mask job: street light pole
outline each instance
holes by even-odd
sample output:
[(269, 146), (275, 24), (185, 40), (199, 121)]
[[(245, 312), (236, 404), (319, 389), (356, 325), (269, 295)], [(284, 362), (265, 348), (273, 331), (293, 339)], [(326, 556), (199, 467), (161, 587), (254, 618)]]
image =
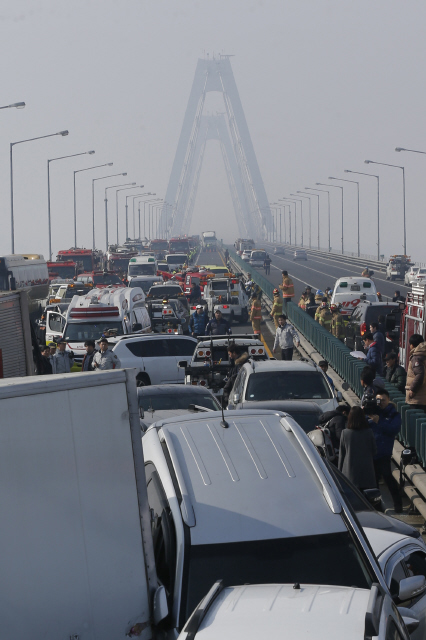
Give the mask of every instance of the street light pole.
[(74, 184), (73, 182), (74, 188), (74, 247), (77, 248), (77, 229), (76, 206), (76, 174), (80, 172), (89, 171), (87, 170), (92, 170), (106, 166), (113, 166), (113, 162), (86, 168), (74, 171)]
[[(328, 252), (332, 251), (331, 250), (330, 233), (331, 233), (330, 226), (330, 194), (329, 190), (313, 189), (312, 187), (310, 190), (314, 191), (323, 192), (327, 193), (328, 197)], [(322, 184), (320, 183), (315, 183), (318, 184)]]
[(118, 198), (118, 193), (123, 190), (133, 189), (134, 188), (142, 188), (142, 186), (141, 185), (137, 185), (137, 187), (135, 183), (132, 183), (132, 186), (129, 186), (122, 188), (116, 190), (116, 243), (118, 246), (119, 242), (119, 217)]
[[(11, 253), (14, 254), (15, 253), (14, 230), (14, 211), (13, 207), (14, 203), (13, 192), (13, 148), (15, 145), (38, 140), (48, 138), (59, 135), (62, 136), (67, 136), (69, 132), (65, 130), (55, 133), (19, 141), (10, 143), (10, 181), (11, 203)], [(3, 108), (10, 108), (8, 106)], [(24, 102), (22, 106), (25, 106)], [(15, 105), (9, 105), (12, 106), (17, 106)]]
[[(314, 196), (318, 198), (317, 207), (317, 239), (318, 251), (320, 248), (320, 198), (319, 194), (311, 194), (309, 195)], [(303, 192), (298, 190), (297, 193), (302, 194)], [(308, 189), (310, 188), (304, 188), (306, 189), (304, 190)]]
[(78, 153), (50, 159), (47, 160), (47, 171), (48, 193), (48, 240), (49, 248), (48, 250), (49, 260), (52, 260), (51, 237), (51, 212), (50, 189), (50, 163), (54, 161), (75, 157), (83, 155), (92, 155), (96, 152), (92, 149), (91, 151)]
[(304, 242), (303, 219), (303, 201), (301, 198), (295, 197), (295, 194), (289, 194), (292, 195), (294, 198), (295, 200), (300, 202), (301, 223), (301, 244), (302, 248), (304, 246)]
[(340, 189), (341, 191), (341, 250), (343, 256), (344, 250), (344, 195), (343, 186), (326, 184), (327, 183), (315, 183), (318, 185), (331, 187)]
[(377, 260), (380, 261), (380, 194), (379, 179), (379, 175), (377, 175), (361, 172), (354, 171), (345, 169), (344, 172), (349, 173), (360, 175), (363, 175), (376, 178), (377, 180)]
[[(141, 202), (143, 202), (142, 198), (138, 203), (138, 217), (139, 235), (139, 239), (141, 239), (141, 223), (140, 208)], [(146, 196), (156, 195), (156, 193), (152, 193), (150, 192), (146, 194), (144, 194), (144, 198)], [(144, 239), (145, 237), (145, 226), (144, 227)], [(142, 196), (137, 196), (140, 197)], [(134, 203), (136, 200), (135, 198), (135, 200)], [(145, 225), (145, 221), (144, 224)]]
[(357, 185), (357, 252), (359, 258), (360, 256), (360, 209), (359, 186), (359, 182), (353, 180), (341, 179), (333, 177), (329, 177), (329, 179), (348, 182), (353, 183)]
[[(128, 199), (143, 195), (144, 194), (130, 194), (126, 196), (125, 197), (125, 208), (126, 228), (126, 241), (129, 237), (128, 226)], [(139, 185), (138, 188), (142, 188), (145, 186), (143, 185)], [(135, 234), (135, 228), (134, 230), (134, 236)]]
[(126, 204), (127, 202), (127, 198), (133, 198), (132, 204), (133, 210), (133, 235), (135, 240), (136, 238), (135, 218), (135, 204), (136, 198), (143, 196), (150, 195), (152, 194), (150, 193), (145, 192), (147, 193), (138, 194), (134, 195), (126, 196)]
[(127, 183), (118, 185), (114, 185), (105, 188), (105, 214), (106, 236), (106, 251), (108, 251), (108, 241), (109, 243), (108, 236), (109, 236), (108, 231), (108, 207), (107, 190), (123, 186), (127, 186), (129, 185), (134, 186), (137, 184), (134, 182), (132, 183)]
[[(405, 167), (403, 166), (385, 163), (372, 161), (367, 159), (365, 162), (367, 164), (374, 164), (378, 165), (391, 167), (395, 168), (399, 168), (402, 170), (403, 184), (403, 229), (404, 243), (403, 247), (404, 251), (404, 255), (407, 255), (406, 242), (406, 210), (405, 187)], [(396, 151), (402, 150), (404, 149), (396, 148)], [(421, 151), (416, 153), (422, 153)]]
[(92, 237), (93, 251), (95, 251), (95, 198), (94, 185), (95, 181), (107, 179), (112, 177), (123, 176), (127, 176), (127, 172), (122, 173), (113, 174), (92, 179)]
[[(296, 212), (296, 208), (297, 204), (295, 200), (292, 198), (284, 197), (286, 198), (282, 198), (279, 200), (285, 200), (294, 204), (295, 210), (295, 246), (297, 246), (297, 239)], [(291, 223), (291, 207), (289, 203), (289, 243), (291, 246), (292, 242)]]

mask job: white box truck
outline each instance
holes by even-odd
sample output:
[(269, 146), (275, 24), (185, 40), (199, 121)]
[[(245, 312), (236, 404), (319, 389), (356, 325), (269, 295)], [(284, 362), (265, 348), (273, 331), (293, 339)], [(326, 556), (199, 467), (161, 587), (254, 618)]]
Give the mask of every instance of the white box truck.
[(28, 296), (27, 291), (12, 291), (10, 292), (0, 292), (0, 378), (7, 378), (21, 376), (34, 375), (35, 371), (33, 356), (33, 347), (39, 350), (31, 331)]
[[(162, 586), (158, 587), (153, 551), (134, 369), (100, 372), (0, 380), (0, 508), (2, 513), (0, 570), (3, 577), (0, 589), (0, 639), (5, 640), (30, 638), (48, 640), (116, 640), (135, 637), (145, 640), (152, 639), (151, 623), (168, 614)], [(52, 419), (52, 406), (58, 414)]]

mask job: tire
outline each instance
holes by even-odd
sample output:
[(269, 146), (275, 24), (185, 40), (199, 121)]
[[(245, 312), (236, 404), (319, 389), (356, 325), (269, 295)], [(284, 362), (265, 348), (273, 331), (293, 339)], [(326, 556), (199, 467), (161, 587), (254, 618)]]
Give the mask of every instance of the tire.
[(137, 387), (150, 386), (151, 384), (149, 376), (145, 373), (141, 373), (137, 375), (136, 381)]

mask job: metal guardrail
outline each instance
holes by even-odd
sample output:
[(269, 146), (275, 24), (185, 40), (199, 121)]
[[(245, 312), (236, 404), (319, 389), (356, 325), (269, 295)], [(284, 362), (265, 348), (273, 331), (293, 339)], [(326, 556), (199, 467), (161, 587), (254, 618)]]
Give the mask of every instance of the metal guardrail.
[[(363, 391), (360, 380), (361, 372), (366, 364), (350, 356), (350, 349), (321, 326), (309, 315), (292, 302), (287, 302), (284, 307), (286, 314), (291, 322), (322, 356), (342, 379), (346, 381), (357, 396), (361, 398)], [(407, 403), (403, 394), (393, 385), (383, 379), (384, 385), (402, 418), (402, 426), (399, 439), (405, 446), (414, 448), (423, 467), (426, 468), (426, 413)], [(274, 286), (254, 269), (250, 271), (252, 278), (261, 288), (268, 299), (272, 302)], [(233, 251), (228, 249), (234, 263), (246, 272), (250, 267)]]

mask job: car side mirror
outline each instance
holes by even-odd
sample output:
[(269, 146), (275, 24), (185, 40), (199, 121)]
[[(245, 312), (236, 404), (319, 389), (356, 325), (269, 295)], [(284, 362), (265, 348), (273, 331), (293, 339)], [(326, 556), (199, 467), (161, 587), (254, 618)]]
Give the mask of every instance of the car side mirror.
[(144, 417), (144, 411), (143, 407), (139, 407), (139, 416), (142, 420)]
[(426, 590), (426, 581), (425, 576), (421, 575), (416, 576), (412, 576), (401, 580), (399, 584), (399, 592), (398, 596), (401, 601), (404, 601), (410, 599), (419, 595)]
[(403, 620), (408, 632), (411, 634), (417, 629), (421, 621), (413, 614), (412, 610), (404, 607), (398, 607), (398, 610)]
[(188, 365), (187, 361), (185, 360), (183, 360), (178, 362), (178, 367), (181, 368), (186, 369)]
[(342, 392), (341, 391), (337, 391), (336, 394), (336, 398), (338, 402), (342, 402), (343, 398)]
[(368, 489), (364, 489), (362, 492), (365, 497), (368, 501), (374, 508), (378, 508), (380, 506), (381, 500), (381, 493), (379, 489), (377, 488), (372, 488)]
[(233, 398), (233, 402), (234, 404), (238, 404), (240, 400), (240, 394), (238, 393), (234, 393)]
[(169, 612), (168, 609), (167, 597), (165, 587), (161, 584), (156, 590), (154, 594), (153, 601), (153, 616), (155, 625), (157, 625), (166, 618)]
[(132, 331), (138, 331), (142, 330), (142, 324), (140, 323), (134, 323), (132, 327)]

